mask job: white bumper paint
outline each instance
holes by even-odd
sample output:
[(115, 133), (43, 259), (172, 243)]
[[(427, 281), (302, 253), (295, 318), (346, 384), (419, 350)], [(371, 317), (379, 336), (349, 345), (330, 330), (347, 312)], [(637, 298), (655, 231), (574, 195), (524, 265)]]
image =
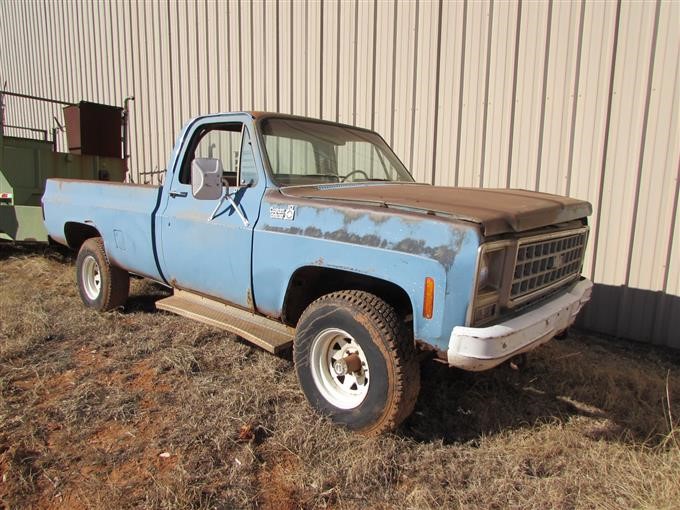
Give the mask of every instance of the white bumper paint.
[(568, 293), (561, 295), (537, 308), (502, 323), (484, 328), (477, 328), (457, 326), (452, 331), (447, 352), (449, 365), (472, 371), (481, 371), (495, 367), (515, 355), (529, 351), (548, 341), (571, 325), (582, 307), (590, 298), (593, 285), (590, 280), (585, 279), (578, 282)]

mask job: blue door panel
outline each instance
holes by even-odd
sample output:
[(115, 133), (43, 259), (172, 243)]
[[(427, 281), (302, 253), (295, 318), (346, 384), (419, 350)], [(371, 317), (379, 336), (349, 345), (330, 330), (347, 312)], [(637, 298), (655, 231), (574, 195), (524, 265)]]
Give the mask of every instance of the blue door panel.
[[(166, 185), (171, 193), (166, 193), (166, 203), (160, 218), (165, 277), (173, 286), (188, 289), (226, 301), (248, 309), (253, 309), (251, 282), (251, 256), (253, 229), (258, 219), (261, 199), (266, 185), (259, 159), (254, 155), (256, 148), (249, 137), (242, 161), (243, 175), (255, 175), (255, 183), (249, 187), (231, 187), (230, 194), (248, 222), (247, 226), (228, 201), (224, 201), (216, 211), (214, 219), (209, 219), (218, 204), (217, 200), (197, 200), (192, 196), (191, 185), (179, 183), (179, 173), (184, 152), (177, 155)], [(250, 117), (243, 115), (211, 116), (186, 127), (182, 136), (185, 148), (193, 135), (200, 129), (211, 123), (242, 122), (251, 133)]]

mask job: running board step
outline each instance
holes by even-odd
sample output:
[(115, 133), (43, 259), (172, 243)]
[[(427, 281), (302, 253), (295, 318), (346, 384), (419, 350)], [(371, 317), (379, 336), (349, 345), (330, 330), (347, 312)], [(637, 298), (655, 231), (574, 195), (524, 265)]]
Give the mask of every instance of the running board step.
[(156, 308), (167, 311), (213, 326), (229, 331), (262, 348), (272, 353), (277, 353), (291, 346), (295, 330), (285, 325), (275, 321), (238, 308), (190, 292), (175, 289), (173, 296), (157, 301)]

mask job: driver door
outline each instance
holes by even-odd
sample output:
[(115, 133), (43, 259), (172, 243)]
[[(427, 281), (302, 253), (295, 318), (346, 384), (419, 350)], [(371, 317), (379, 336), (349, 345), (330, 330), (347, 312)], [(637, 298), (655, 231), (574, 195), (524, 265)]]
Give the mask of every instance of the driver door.
[[(166, 279), (175, 287), (214, 297), (247, 309), (253, 309), (251, 277), (252, 236), (265, 186), (264, 178), (258, 171), (248, 123), (228, 120), (218, 123), (212, 120), (196, 126), (191, 132), (184, 157), (174, 170), (161, 219), (161, 241)], [(193, 197), (191, 182), (191, 163), (194, 158), (215, 158), (220, 160), (224, 169), (223, 180), (229, 183), (230, 194), (243, 217), (236, 212), (228, 200), (219, 204), (219, 200), (200, 200)]]

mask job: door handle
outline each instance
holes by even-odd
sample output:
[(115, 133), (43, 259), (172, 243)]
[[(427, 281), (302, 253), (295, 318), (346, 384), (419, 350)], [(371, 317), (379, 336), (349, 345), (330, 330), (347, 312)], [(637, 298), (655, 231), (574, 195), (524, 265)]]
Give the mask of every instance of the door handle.
[(181, 197), (186, 197), (188, 196), (188, 192), (184, 191), (179, 191), (171, 190), (169, 193), (170, 197), (174, 198)]

